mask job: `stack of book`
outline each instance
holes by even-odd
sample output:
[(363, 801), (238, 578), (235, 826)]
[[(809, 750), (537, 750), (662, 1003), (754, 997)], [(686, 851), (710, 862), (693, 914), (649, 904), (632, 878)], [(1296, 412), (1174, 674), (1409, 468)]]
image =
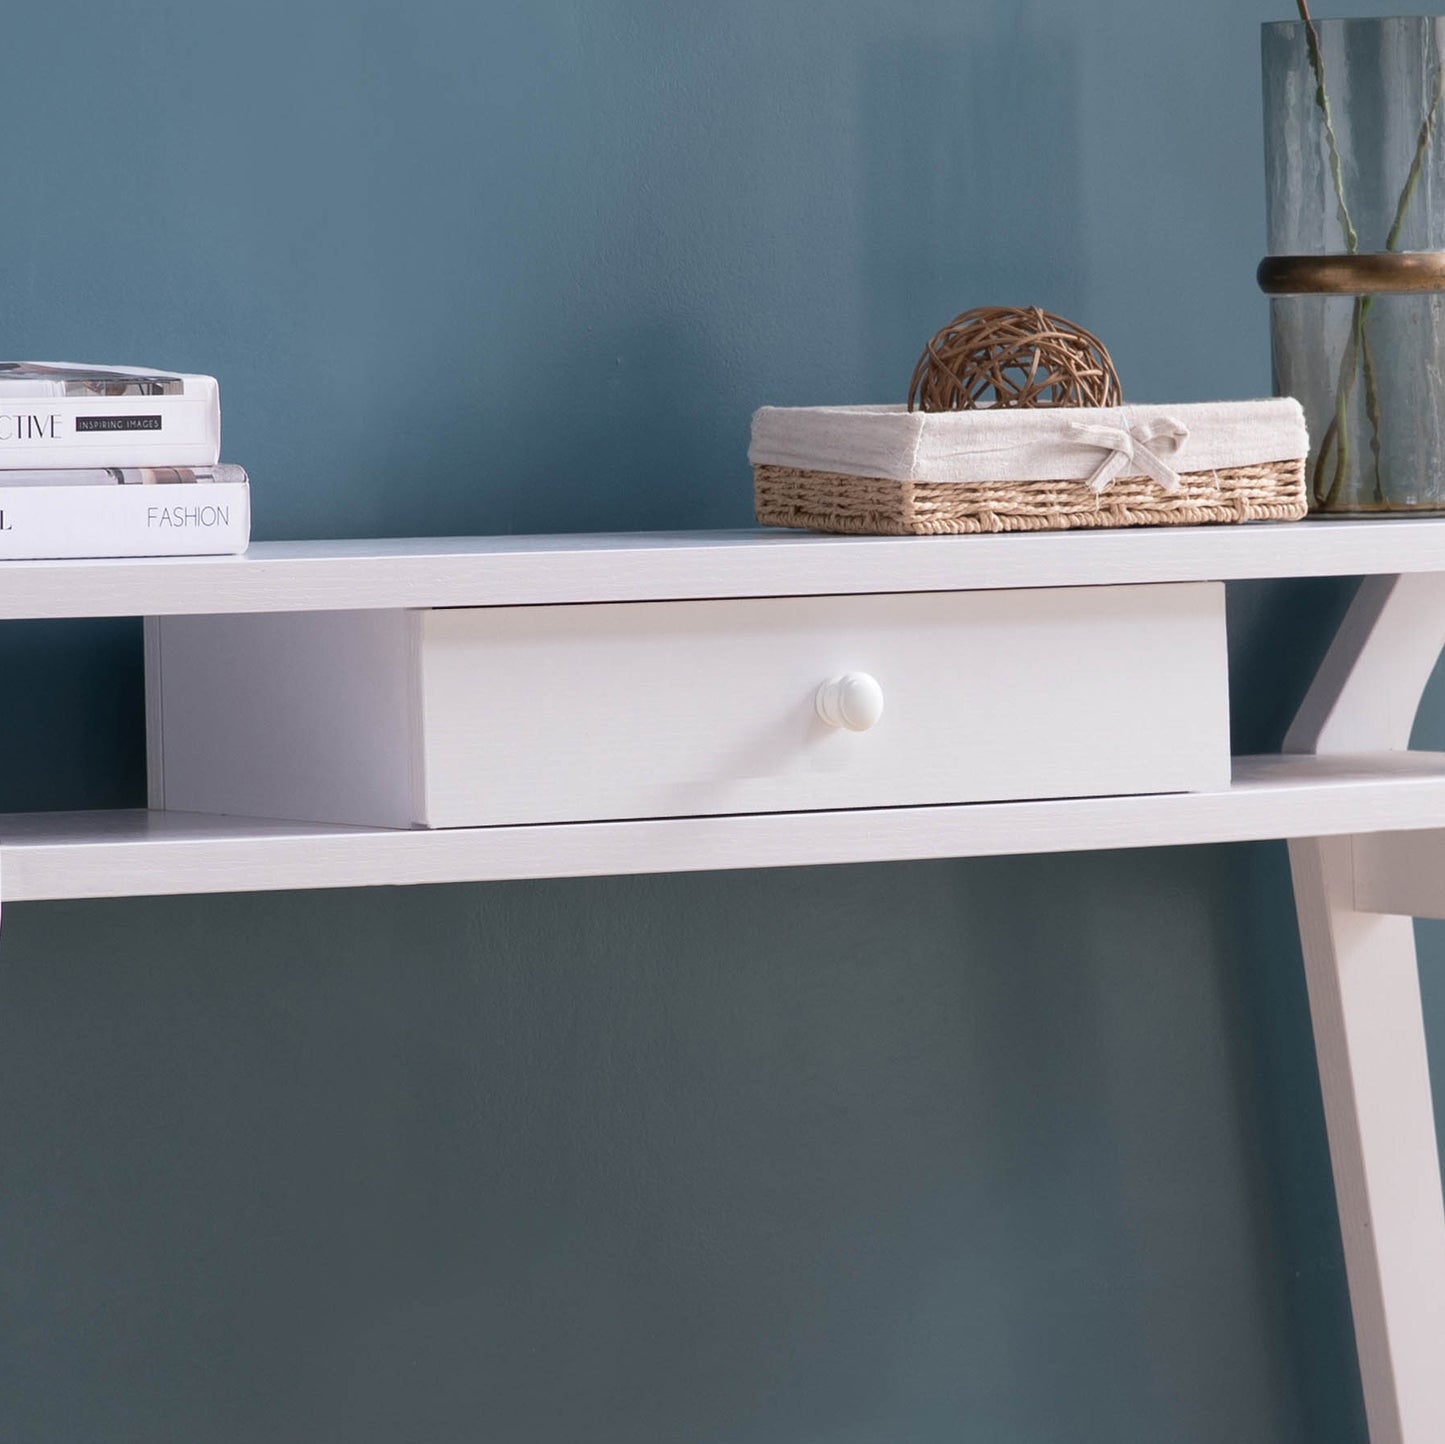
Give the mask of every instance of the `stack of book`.
[(133, 368), (21, 362), (0, 364), (0, 560), (234, 554), (246, 551), (250, 528), (249, 484), (242, 467), (219, 464), (220, 422), (218, 383), (214, 378)]

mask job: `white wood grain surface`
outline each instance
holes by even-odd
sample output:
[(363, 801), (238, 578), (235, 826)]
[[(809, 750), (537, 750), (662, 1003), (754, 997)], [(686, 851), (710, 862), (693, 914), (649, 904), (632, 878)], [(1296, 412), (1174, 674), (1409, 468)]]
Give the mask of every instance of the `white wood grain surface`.
[[(1304, 961), (1371, 1444), (1439, 1444), (1445, 1429), (1445, 1215), (1412, 919), (1360, 908), (1358, 864), (1377, 867), (1390, 851), (1417, 883), (1420, 867), (1360, 827), (1353, 837), (1296, 836), (1289, 844)], [(1445, 637), (1445, 585), (1438, 574), (1369, 578), (1358, 593), (1288, 735), (1287, 747), (1325, 759), (1369, 748), (1403, 749)]]
[(1403, 750), (1408, 747), (1420, 699), (1440, 658), (1443, 636), (1435, 618), (1445, 618), (1445, 572), (1367, 577), (1357, 593), (1288, 732), (1282, 750), (1288, 753), (1349, 753), (1387, 748)]
[(1445, 919), (1445, 829), (1416, 832), (1380, 833), (1354, 838), (1348, 897), (1354, 909), (1359, 912), (1393, 914), (1422, 918)]
[(1218, 792), (947, 806), (482, 828), (389, 831), (136, 810), (0, 816), (0, 886), (7, 901), (652, 873), (1126, 848), (1445, 827), (1445, 753), (1385, 753), (1371, 757), (1236, 757), (1233, 786)]
[[(430, 610), (420, 614), (425, 805), (417, 820), (447, 826), (871, 807), (1216, 789), (1230, 777), (1223, 586), (1181, 585), (777, 598), (582, 606)], [(831, 677), (855, 669), (877, 680), (885, 703), (879, 723), (861, 734), (826, 726), (814, 707), (817, 689)]]
[[(548, 606), (173, 617), (158, 620), (162, 793), (170, 809), (388, 827), (496, 825), (1201, 790), (1227, 785), (1229, 753), (1223, 588), (1219, 583)], [(860, 733), (825, 725), (814, 705), (819, 688), (833, 676), (860, 669), (878, 682), (885, 705), (876, 725)]]
[[(395, 831), (155, 811), (0, 816), (0, 898), (6, 901), (649, 873), (1289, 839), (1372, 1444), (1436, 1444), (1445, 1434), (1445, 1225), (1410, 921), (1394, 912), (1441, 912), (1437, 862), (1445, 852), (1445, 755), (1399, 752), (1445, 629), (1445, 589), (1429, 575), (1366, 585), (1290, 734), (1289, 747), (1307, 755), (1236, 759), (1231, 786), (1185, 793)], [(258, 544), (243, 558), (0, 563), (0, 618), (354, 611), (1004, 590), (1308, 576), (1445, 574), (1445, 520), (1382, 520), (953, 538), (842, 538), (782, 532)], [(165, 675), (151, 656), (149, 683)]]
[(416, 744), (415, 637), (420, 614), (402, 610), (357, 611), (149, 618), (148, 732), (153, 801), (182, 812), (247, 815), (388, 827), (408, 827), (418, 820), (412, 764)]
[(1294, 840), (1290, 848), (1316, 1048), (1371, 1444), (1437, 1444), (1445, 1430), (1445, 1220), (1412, 919), (1360, 910), (1354, 904), (1352, 837)]
[[(1290, 848), (1363, 1383), (1373, 1444), (1428, 1444), (1445, 1435), (1445, 1407), (1440, 1354), (1445, 1335), (1445, 1246), (1435, 1130), (1412, 917), (1445, 917), (1445, 830), (1297, 841)], [(1420, 697), (1439, 657), (1445, 602), (1445, 574), (1367, 577), (1285, 742), (1286, 750), (1330, 752), (1375, 744), (1407, 748)]]
[(1445, 519), (1394, 519), (1180, 527), (934, 538), (839, 537), (766, 529), (730, 532), (255, 543), (244, 557), (0, 562), (0, 618), (66, 617), (556, 603), (904, 591), (965, 590), (1127, 583), (1445, 571)]

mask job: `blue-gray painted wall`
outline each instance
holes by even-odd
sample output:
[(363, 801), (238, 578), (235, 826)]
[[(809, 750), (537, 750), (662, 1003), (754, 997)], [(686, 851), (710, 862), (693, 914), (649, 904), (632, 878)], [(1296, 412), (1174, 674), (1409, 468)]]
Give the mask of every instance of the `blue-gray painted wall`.
[[(13, 906), (0, 951), (0, 1439), (16, 1443), (865, 1444), (1364, 1444), (1358, 1381), (1283, 848), (1265, 846), (636, 879)], [(0, 85), (11, 120), (0, 169), (0, 353), (206, 369), (223, 380), (226, 457), (252, 469), (258, 538), (729, 526), (750, 521), (747, 422), (757, 404), (898, 399), (924, 336), (965, 305), (1037, 301), (1102, 332), (1135, 399), (1206, 399), (1268, 390), (1266, 309), (1251, 280), (1264, 238), (1256, 27), (1287, 3), (1033, 0), (727, 0), (407, 0), (71, 0), (4, 11)], [(144, 794), (138, 623), (0, 627), (0, 804), (9, 809), (136, 805)], [(1233, 588), (1236, 746), (1274, 746), (1350, 590), (1347, 582)], [(1445, 989), (1426, 972), (1432, 1041), (1445, 1037)], [(1445, 736), (1445, 696), (1424, 730)]]

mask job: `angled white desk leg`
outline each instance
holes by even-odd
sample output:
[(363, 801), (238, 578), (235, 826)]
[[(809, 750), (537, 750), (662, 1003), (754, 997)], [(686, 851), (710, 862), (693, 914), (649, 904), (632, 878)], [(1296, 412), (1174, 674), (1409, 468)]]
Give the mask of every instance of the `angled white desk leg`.
[[(1411, 917), (1358, 910), (1355, 888), (1356, 847), (1369, 839), (1341, 838), (1291, 840), (1290, 856), (1371, 1444), (1438, 1444), (1445, 1439), (1445, 1218)], [(1324, 754), (1406, 749), (1419, 701), (1445, 642), (1445, 574), (1366, 578), (1285, 742), (1286, 752)]]

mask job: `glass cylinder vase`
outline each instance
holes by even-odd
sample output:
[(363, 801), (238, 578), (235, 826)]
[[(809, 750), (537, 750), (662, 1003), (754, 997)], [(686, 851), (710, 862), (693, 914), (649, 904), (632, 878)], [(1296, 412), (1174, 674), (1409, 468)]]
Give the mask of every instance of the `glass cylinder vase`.
[(1445, 256), (1428, 254), (1445, 251), (1445, 116), (1441, 116), (1445, 21), (1439, 16), (1266, 23), (1262, 37), (1269, 253), (1259, 277), (1271, 295), (1271, 326), (1275, 390), (1302, 401), (1313, 445), (1308, 470), (1311, 509), (1323, 515), (1445, 512)]

